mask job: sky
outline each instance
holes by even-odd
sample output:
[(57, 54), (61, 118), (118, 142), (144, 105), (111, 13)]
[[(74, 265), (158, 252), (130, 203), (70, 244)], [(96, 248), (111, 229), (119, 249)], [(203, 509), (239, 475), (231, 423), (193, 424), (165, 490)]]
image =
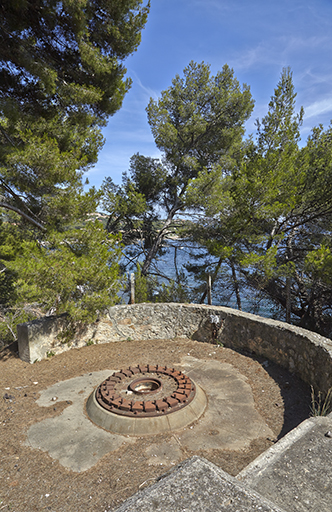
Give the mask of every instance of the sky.
[(227, 63), (240, 83), (249, 85), (255, 104), (254, 112), (246, 125), (246, 134), (255, 133), (255, 119), (260, 119), (266, 114), (269, 102), (284, 67), (291, 67), (297, 98), (297, 112), (303, 105), (305, 113), (301, 134), (302, 143), (304, 144), (313, 127), (322, 124), (327, 129), (332, 118), (332, 0), (168, 0), (167, 0), (151, 0), (151, 9), (146, 26), (142, 33), (142, 41), (137, 51), (126, 59), (127, 76), (131, 77), (133, 83), (124, 100), (122, 108), (111, 118), (102, 132), (106, 140), (97, 163), (87, 174), (90, 184), (99, 187), (106, 176), (110, 176), (116, 184), (120, 184), (123, 172), (128, 170), (131, 156), (137, 153), (156, 158), (160, 156), (147, 121), (146, 108), (151, 97), (157, 101), (162, 91), (168, 88), (176, 75), (181, 75), (190, 61), (209, 63), (213, 76)]

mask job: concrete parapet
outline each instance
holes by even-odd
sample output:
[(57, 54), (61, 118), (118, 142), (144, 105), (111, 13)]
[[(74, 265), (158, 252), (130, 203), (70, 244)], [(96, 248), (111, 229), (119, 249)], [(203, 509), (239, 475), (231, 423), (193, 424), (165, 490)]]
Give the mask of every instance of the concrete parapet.
[(271, 360), (297, 374), (306, 382), (324, 393), (332, 386), (332, 341), (310, 331), (285, 323), (224, 307), (190, 304), (144, 304), (120, 305), (110, 308), (107, 315), (94, 324), (78, 332), (70, 340), (57, 336), (66, 329), (67, 317), (51, 317), (18, 325), (19, 356), (24, 360), (30, 362), (47, 357), (47, 353), (59, 353), (74, 347), (80, 347), (90, 343), (104, 343), (127, 340), (162, 339), (172, 339), (178, 337), (184, 337), (211, 343), (221, 343), (226, 346), (238, 350), (248, 350)]
[(178, 512), (182, 511), (209, 512), (225, 511), (230, 512), (245, 512), (249, 511), (272, 512), (284, 512), (279, 506), (272, 503), (238, 481), (207, 460), (196, 456), (187, 460), (162, 477), (159, 482), (129, 498), (115, 512)]
[(24, 361), (32, 363), (38, 360), (46, 358), (48, 353), (56, 343), (57, 337), (66, 327), (68, 323), (67, 315), (62, 315), (57, 317), (53, 316), (38, 319), (25, 323), (17, 325), (18, 350), (20, 358)]
[(327, 417), (315, 417), (306, 420), (262, 454), (237, 475), (237, 479), (266, 498), (272, 501), (287, 510), (297, 512), (331, 512), (331, 488), (332, 470), (331, 466), (332, 446), (332, 414)]

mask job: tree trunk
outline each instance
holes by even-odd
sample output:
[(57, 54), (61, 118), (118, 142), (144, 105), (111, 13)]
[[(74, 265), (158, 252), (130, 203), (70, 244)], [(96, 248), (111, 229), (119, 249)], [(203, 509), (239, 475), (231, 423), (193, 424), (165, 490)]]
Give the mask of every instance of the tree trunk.
[(233, 280), (236, 297), (238, 309), (241, 311), (242, 310), (242, 306), (240, 292), (239, 283), (237, 277), (236, 272), (233, 261), (230, 260), (230, 264), (232, 272), (232, 278)]
[(148, 272), (152, 262), (156, 255), (167, 233), (168, 229), (171, 224), (176, 213), (178, 209), (177, 207), (173, 207), (170, 211), (163, 227), (159, 232), (148, 253), (145, 260), (141, 270), (142, 275), (146, 276)]
[[(217, 264), (214, 272), (212, 277), (211, 278), (211, 286), (212, 286), (217, 276), (219, 270), (224, 258), (220, 258)], [(208, 292), (208, 288), (207, 286), (200, 300), (200, 304), (203, 304)]]
[(286, 321), (287, 323), (291, 323), (291, 297), (290, 290), (291, 290), (290, 286), (291, 282), (290, 277), (287, 277), (286, 280)]

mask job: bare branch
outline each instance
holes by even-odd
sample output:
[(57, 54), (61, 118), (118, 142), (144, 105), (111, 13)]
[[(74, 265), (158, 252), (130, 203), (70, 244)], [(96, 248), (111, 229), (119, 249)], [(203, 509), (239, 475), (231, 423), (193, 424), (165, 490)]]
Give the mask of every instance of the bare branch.
[(37, 221), (33, 218), (18, 208), (6, 203), (0, 202), (0, 207), (14, 211), (24, 218), (29, 222), (34, 225), (40, 229), (44, 231), (46, 231), (46, 229), (41, 223)]

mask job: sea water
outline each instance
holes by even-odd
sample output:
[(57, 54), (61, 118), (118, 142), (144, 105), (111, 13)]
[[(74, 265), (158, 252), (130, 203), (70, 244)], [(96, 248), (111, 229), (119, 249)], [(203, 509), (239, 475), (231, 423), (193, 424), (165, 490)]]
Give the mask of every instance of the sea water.
[[(197, 289), (197, 279), (193, 273), (187, 271), (185, 264), (191, 263), (195, 264), (198, 261), (195, 257), (206, 254), (205, 249), (198, 244), (189, 243), (180, 239), (168, 239), (163, 249), (163, 254), (159, 256), (156, 261), (159, 275), (157, 280), (161, 283), (168, 283), (170, 278), (176, 282), (177, 276), (177, 272), (183, 272), (185, 279), (185, 285), (190, 293)], [(212, 305), (218, 305), (225, 306), (238, 309), (233, 283), (232, 285), (230, 271), (224, 268), (223, 271), (223, 277), (219, 277), (217, 285), (212, 286)], [(248, 288), (243, 285), (240, 288), (241, 307), (243, 311), (250, 312), (267, 317), (273, 317), (273, 305), (269, 300), (260, 298), (259, 300)], [(122, 262), (126, 267), (126, 271), (128, 275), (136, 270), (136, 262), (129, 263), (128, 258), (123, 257)], [(211, 268), (211, 275), (218, 260), (212, 256), (208, 256), (208, 264)], [(201, 283), (201, 290), (196, 293), (196, 298), (195, 302), (199, 302), (205, 288), (205, 283)], [(129, 297), (129, 291), (122, 293), (122, 300), (127, 304)], [(128, 254), (133, 247), (131, 245), (123, 250)], [(145, 256), (141, 256), (140, 261), (143, 262)], [(176, 251), (176, 269), (174, 261)]]

